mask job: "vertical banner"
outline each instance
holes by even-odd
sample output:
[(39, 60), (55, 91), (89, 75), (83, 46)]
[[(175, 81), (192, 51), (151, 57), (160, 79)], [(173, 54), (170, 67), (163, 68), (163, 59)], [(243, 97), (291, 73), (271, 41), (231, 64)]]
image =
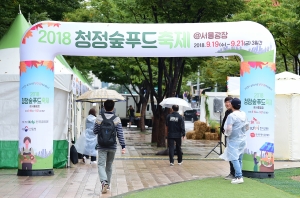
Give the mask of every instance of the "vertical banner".
[(242, 106), (242, 110), (246, 112), (248, 120), (250, 125), (249, 130), (247, 133), (247, 148), (246, 148), (243, 160), (243, 170), (261, 173), (274, 173), (274, 110), (275, 88), (275, 63), (269, 62), (254, 62), (246, 61), (241, 63), (241, 82), (240, 86)]
[(28, 172), (33, 172), (37, 170), (45, 170), (53, 168), (53, 120), (54, 86), (54, 66), (52, 61), (24, 61), (20, 63), (20, 102), (19, 106), (20, 112), (19, 149), (19, 159), (18, 168), (19, 170), (18, 175), (22, 175), (23, 172), (26, 171), (26, 175), (34, 175), (34, 173), (28, 174)]

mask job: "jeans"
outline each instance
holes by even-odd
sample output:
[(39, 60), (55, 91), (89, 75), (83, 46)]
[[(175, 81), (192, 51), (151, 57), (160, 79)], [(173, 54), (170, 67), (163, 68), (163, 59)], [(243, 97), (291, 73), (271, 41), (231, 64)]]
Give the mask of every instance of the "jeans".
[(100, 182), (105, 181), (109, 184), (110, 184), (112, 172), (112, 163), (113, 163), (116, 151), (117, 150), (111, 149), (99, 149), (98, 152), (98, 170), (100, 181)]
[(235, 177), (237, 178), (241, 178), (242, 176), (242, 162), (243, 154), (240, 154), (239, 159), (237, 160), (233, 160), (231, 161), (235, 170)]
[(181, 138), (169, 138), (168, 141), (169, 153), (169, 157), (170, 163), (174, 163), (174, 142), (176, 142), (176, 150), (178, 158), (178, 163), (181, 163), (182, 161), (182, 156), (181, 143), (181, 141), (182, 143)]

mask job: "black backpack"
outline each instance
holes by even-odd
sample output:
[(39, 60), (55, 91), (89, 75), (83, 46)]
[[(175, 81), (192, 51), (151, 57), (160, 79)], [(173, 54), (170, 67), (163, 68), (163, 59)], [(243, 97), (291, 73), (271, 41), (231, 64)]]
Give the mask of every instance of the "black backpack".
[(70, 148), (70, 159), (73, 164), (77, 164), (78, 162), (78, 154), (76, 149), (74, 145), (73, 144)]
[(116, 142), (116, 129), (115, 125), (113, 121), (117, 116), (113, 116), (109, 119), (106, 118), (104, 114), (101, 114), (103, 120), (100, 126), (100, 130), (98, 133), (98, 144), (102, 147), (108, 147), (113, 146)]

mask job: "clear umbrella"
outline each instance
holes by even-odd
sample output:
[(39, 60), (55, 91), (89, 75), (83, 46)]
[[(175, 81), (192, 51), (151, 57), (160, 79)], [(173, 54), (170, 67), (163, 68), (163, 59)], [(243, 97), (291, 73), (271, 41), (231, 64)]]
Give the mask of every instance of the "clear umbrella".
[(120, 101), (125, 101), (125, 98), (115, 90), (101, 89), (97, 89), (95, 90), (91, 90), (86, 92), (80, 96), (76, 99), (76, 102), (89, 102), (94, 103), (103, 102), (107, 100), (112, 100), (117, 102)]
[(169, 97), (171, 98), (167, 98), (163, 100), (160, 104), (161, 106), (165, 108), (165, 107), (170, 108), (174, 105), (178, 105), (179, 106), (184, 107), (185, 110), (189, 110), (193, 109), (191, 108), (189, 103), (186, 101), (180, 98), (174, 97)]

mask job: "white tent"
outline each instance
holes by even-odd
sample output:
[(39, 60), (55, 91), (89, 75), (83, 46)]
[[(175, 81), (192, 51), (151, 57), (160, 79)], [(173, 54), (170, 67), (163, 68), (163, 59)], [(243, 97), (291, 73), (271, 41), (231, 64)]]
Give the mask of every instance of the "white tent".
[[(275, 145), (275, 158), (280, 159), (296, 160), (300, 160), (300, 126), (298, 118), (300, 117), (300, 76), (294, 74), (289, 72), (283, 72), (275, 75), (275, 133), (274, 143)], [(239, 97), (241, 91), (237, 90), (232, 91), (227, 93), (227, 94), (235, 97)]]

